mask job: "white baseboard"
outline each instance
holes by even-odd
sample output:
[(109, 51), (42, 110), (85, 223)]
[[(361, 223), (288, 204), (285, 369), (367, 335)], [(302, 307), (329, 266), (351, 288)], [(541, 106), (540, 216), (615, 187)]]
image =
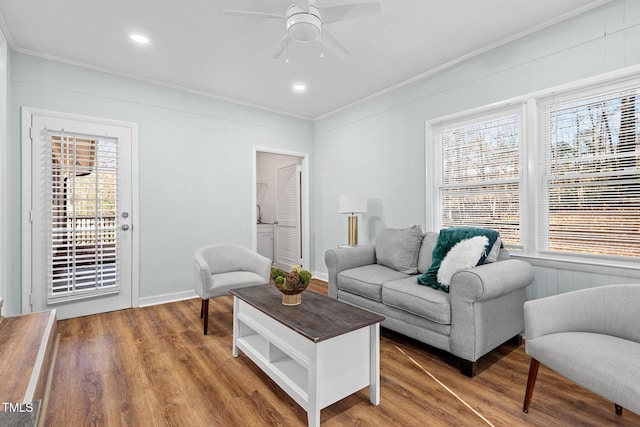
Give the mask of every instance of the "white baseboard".
[(190, 299), (198, 297), (198, 295), (192, 290), (188, 291), (174, 293), (161, 295), (150, 297), (143, 297), (139, 298), (139, 307), (143, 307), (156, 305)]
[(314, 272), (313, 275), (314, 278), (319, 278), (317, 279), (323, 280), (328, 282), (328, 273), (318, 272)]
[[(138, 307), (144, 307), (180, 301), (199, 297), (193, 290), (189, 291), (187, 291), (148, 297), (143, 297), (139, 298), (139, 302)], [(328, 281), (328, 274), (326, 273), (314, 272), (312, 276), (321, 280)]]

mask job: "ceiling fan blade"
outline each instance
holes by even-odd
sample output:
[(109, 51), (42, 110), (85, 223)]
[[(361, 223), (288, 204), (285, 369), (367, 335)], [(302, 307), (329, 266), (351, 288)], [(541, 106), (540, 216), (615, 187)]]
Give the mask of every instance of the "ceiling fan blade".
[(276, 19), (286, 19), (286, 16), (280, 15), (273, 13), (254, 11), (232, 10), (224, 10), (224, 15), (240, 16), (247, 17), (263, 18)]
[(271, 55), (272, 59), (278, 59), (282, 54), (287, 47), (291, 40), (288, 34), (286, 34), (278, 43)]
[(350, 53), (326, 28), (327, 27), (323, 27), (322, 32), (322, 40), (323, 46), (336, 53), (339, 57), (343, 58), (349, 55)]
[(309, 0), (294, 0), (294, 5), (308, 12), (310, 3)]
[(373, 1), (373, 2), (350, 4), (345, 5), (324, 7), (320, 9), (322, 20), (324, 24), (328, 24), (358, 17), (375, 14), (381, 12), (381, 6), (379, 1)]

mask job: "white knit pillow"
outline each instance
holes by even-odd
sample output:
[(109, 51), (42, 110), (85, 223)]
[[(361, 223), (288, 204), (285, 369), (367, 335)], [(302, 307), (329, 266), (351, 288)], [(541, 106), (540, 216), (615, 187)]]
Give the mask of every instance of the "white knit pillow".
[(476, 266), (481, 257), (485, 253), (485, 249), (489, 242), (487, 236), (477, 236), (463, 240), (459, 242), (449, 250), (442, 262), (438, 270), (437, 277), (438, 283), (449, 287), (453, 275), (459, 271), (468, 268)]

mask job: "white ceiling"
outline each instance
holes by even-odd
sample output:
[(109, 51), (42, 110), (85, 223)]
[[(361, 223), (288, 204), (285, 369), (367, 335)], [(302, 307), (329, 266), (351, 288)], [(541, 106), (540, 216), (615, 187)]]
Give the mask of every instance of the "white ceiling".
[[(284, 21), (223, 15), (225, 9), (257, 10), (284, 14), (292, 0), (54, 0), (0, 0), (1, 25), (13, 50), (44, 56), (233, 100), (305, 118), (316, 118), (408, 80), (448, 63), (602, 4), (604, 0), (381, 0), (382, 13), (326, 25), (352, 54), (341, 59), (325, 49), (324, 58), (320, 58), (320, 42), (296, 43), (289, 48), (289, 61), (270, 59), (273, 49), (285, 33)], [(146, 47), (136, 45), (128, 39), (128, 34), (137, 31), (148, 35), (152, 42)], [(318, 0), (314, 3), (319, 7), (362, 2), (371, 0)], [(305, 82), (309, 88), (306, 94), (294, 94), (291, 89), (293, 82)]]

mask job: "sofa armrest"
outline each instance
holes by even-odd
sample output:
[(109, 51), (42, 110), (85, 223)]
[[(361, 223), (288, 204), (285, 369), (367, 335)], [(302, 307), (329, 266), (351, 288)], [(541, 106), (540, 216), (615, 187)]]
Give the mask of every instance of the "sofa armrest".
[(269, 283), (272, 264), (272, 260), (256, 252), (248, 252), (245, 259), (243, 263), (243, 270), (253, 272), (261, 276), (265, 281), (265, 283)]
[(522, 288), (526, 288), (534, 280), (534, 274), (533, 269), (530, 264), (521, 260), (510, 259), (502, 261), (482, 265), (472, 268), (463, 270), (453, 275), (449, 289), (453, 303), (454, 299), (459, 298), (468, 301), (477, 301), (490, 300), (505, 295)]
[(328, 297), (337, 298), (337, 276), (341, 271), (353, 268), (377, 263), (376, 262), (375, 250), (373, 246), (356, 246), (358, 247), (330, 249), (325, 252), (325, 261), (328, 271)]
[(196, 252), (194, 256), (193, 268), (194, 282), (194, 289), (197, 294), (201, 297), (203, 297), (206, 291), (212, 287), (211, 272), (209, 265), (202, 255)]
[(483, 265), (461, 271), (453, 275), (450, 286), (451, 320), (450, 349), (451, 353), (468, 361), (474, 362), (480, 357), (524, 330), (523, 306), (526, 298), (526, 287), (535, 279), (532, 266), (523, 260), (508, 259), (503, 261)]

